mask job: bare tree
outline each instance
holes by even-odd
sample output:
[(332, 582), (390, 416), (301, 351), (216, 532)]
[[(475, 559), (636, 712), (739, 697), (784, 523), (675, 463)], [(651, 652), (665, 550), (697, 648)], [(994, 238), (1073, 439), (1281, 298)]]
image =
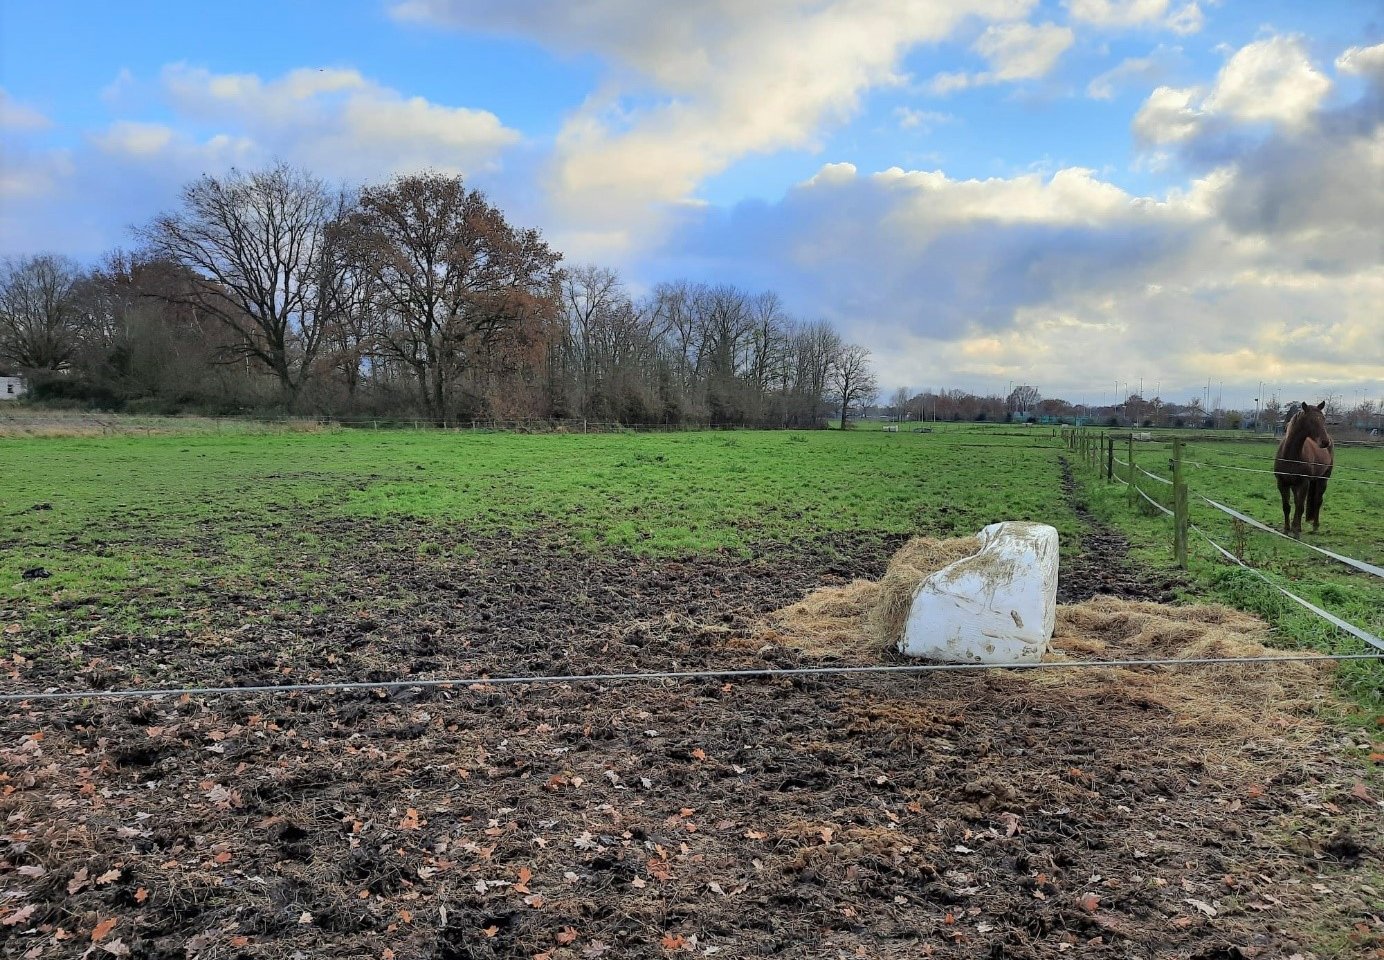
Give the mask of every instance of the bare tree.
[(82, 275), (76, 264), (64, 257), (39, 255), (4, 262), (0, 267), (0, 359), (22, 368), (55, 371), (67, 369), (77, 351), (84, 321), (76, 293)]
[(446, 421), (455, 412), (454, 394), (464, 374), (473, 373), (506, 338), (524, 338), (532, 321), (549, 321), (556, 313), (559, 254), (549, 248), (537, 230), (514, 228), (480, 191), (466, 189), (460, 177), (427, 173), (398, 177), (387, 185), (364, 188), (357, 209), (347, 220), (354, 264), (374, 275), (388, 318), (381, 335), (382, 346), (413, 371), (419, 399), (430, 416)]
[(161, 215), (139, 232), (155, 256), (181, 265), (199, 280), (185, 295), (188, 302), (216, 317), (234, 333), (232, 357), (258, 359), (278, 380), (284, 401), (292, 408), (310, 371), (323, 335), (325, 294), (323, 276), (326, 231), (340, 204), (313, 175), (279, 164), (266, 170), (249, 173), (234, 171), (222, 178), (204, 176), (184, 189), (181, 210)]
[(1006, 410), (1016, 415), (1027, 416), (1037, 405), (1041, 399), (1041, 395), (1036, 387), (1029, 385), (1015, 386), (1006, 399)]
[(900, 422), (904, 420), (910, 400), (910, 392), (907, 387), (899, 386), (892, 395), (891, 405), (895, 419)]
[(845, 345), (838, 351), (831, 364), (829, 375), (829, 381), (833, 395), (838, 400), (842, 429), (847, 428), (849, 407), (853, 404), (872, 402), (879, 390), (870, 363), (870, 351), (859, 345)]

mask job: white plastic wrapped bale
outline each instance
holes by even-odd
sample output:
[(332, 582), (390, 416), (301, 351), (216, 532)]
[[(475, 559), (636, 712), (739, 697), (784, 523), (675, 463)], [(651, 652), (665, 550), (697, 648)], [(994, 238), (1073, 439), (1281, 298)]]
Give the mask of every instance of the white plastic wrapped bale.
[(1047, 650), (1055, 627), (1058, 562), (1058, 530), (1048, 525), (1020, 522), (1005, 522), (988, 525), (976, 536), (981, 542), (980, 552), (946, 566), (922, 581), (915, 593), (899, 649), (905, 655), (938, 661), (1004, 663), (1040, 661)]

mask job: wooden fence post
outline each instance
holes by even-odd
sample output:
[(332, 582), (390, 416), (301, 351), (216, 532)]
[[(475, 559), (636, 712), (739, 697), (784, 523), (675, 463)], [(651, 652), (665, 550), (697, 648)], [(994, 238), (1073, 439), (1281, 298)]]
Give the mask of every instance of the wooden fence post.
[(1188, 500), (1186, 483), (1183, 478), (1182, 461), (1182, 438), (1175, 438), (1173, 448), (1174, 516), (1175, 537), (1174, 542), (1175, 559), (1179, 569), (1187, 570)]
[(1131, 431), (1127, 440), (1127, 454), (1128, 468), (1127, 472), (1128, 488), (1127, 495), (1128, 505), (1132, 507), (1135, 502), (1135, 495), (1136, 489), (1135, 482), (1135, 457), (1133, 453), (1133, 432)]
[(1113, 452), (1114, 440), (1112, 436), (1106, 435), (1106, 475), (1107, 483), (1113, 483)]

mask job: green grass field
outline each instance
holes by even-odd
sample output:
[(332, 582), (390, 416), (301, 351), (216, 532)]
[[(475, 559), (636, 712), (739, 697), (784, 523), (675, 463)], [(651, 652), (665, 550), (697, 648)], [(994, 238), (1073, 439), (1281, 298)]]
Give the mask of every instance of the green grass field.
[[(749, 558), (767, 546), (840, 533), (874, 536), (914, 534), (958, 535), (1000, 519), (1038, 520), (1057, 526), (1067, 552), (1078, 547), (1079, 521), (1061, 494), (1059, 456), (1072, 457), (1047, 429), (943, 424), (930, 434), (870, 430), (599, 435), (524, 435), (428, 431), (208, 432), (0, 439), (1, 581), (8, 585), (0, 616), (27, 624), (27, 637), (76, 637), (115, 609), (117, 623), (140, 637), (179, 617), (177, 591), (208, 583), (249, 592), (270, 590), (284, 576), (301, 586), (331, 581), (333, 566), (371, 544), (322, 529), (322, 522), (364, 519), (403, 529), (422, 555), (465, 555), (468, 532), (555, 533), (578, 550), (622, 549), (636, 554), (671, 557), (723, 550)], [(1273, 524), (1279, 510), (1271, 476), (1207, 467), (1189, 468), (1194, 522), (1249, 562), (1312, 601), (1376, 634), (1384, 633), (1383, 584), (1267, 533), (1241, 531), (1195, 498), (1204, 493)], [(1384, 480), (1384, 451), (1345, 448), (1326, 500), (1323, 531), (1309, 540), (1363, 560), (1384, 564), (1384, 487), (1355, 483), (1347, 478)], [(1193, 546), (1188, 595), (1222, 599), (1262, 614), (1280, 628), (1282, 643), (1340, 650), (1360, 647), (1244, 572), (1218, 560), (1199, 541)], [(1124, 489), (1075, 466), (1094, 511), (1129, 533), (1136, 555), (1158, 569), (1171, 565), (1170, 523), (1126, 502)], [(1188, 460), (1253, 468), (1266, 466), (1269, 445), (1193, 443)], [(1346, 672), (1356, 697), (1378, 704), (1378, 669), (1371, 664)], [(1139, 464), (1166, 475), (1167, 449), (1158, 443), (1139, 445)], [(1146, 479), (1150, 492), (1166, 501), (1166, 490)], [(40, 567), (48, 577), (23, 578)]]
[[(1263, 442), (1188, 442), (1183, 446), (1191, 523), (1206, 535), (1289, 590), (1374, 635), (1384, 637), (1384, 580), (1355, 570), (1303, 546), (1313, 544), (1377, 566), (1384, 566), (1384, 449), (1340, 446), (1323, 507), (1319, 532), (1305, 532), (1300, 543), (1257, 530), (1211, 507), (1202, 497), (1213, 499), (1272, 527), (1282, 527), (1281, 501), (1271, 471), (1275, 443)], [(1224, 560), (1195, 530), (1189, 536), (1190, 595), (1215, 598), (1262, 615), (1279, 629), (1282, 644), (1338, 652), (1366, 651), (1366, 644), (1348, 636), (1249, 573)], [(1129, 533), (1134, 554), (1157, 569), (1172, 568), (1172, 521), (1137, 497), (1131, 507), (1126, 486), (1105, 480), (1102, 470), (1078, 469), (1089, 502), (1098, 515)], [(1378, 708), (1384, 698), (1378, 665), (1346, 665), (1342, 671), (1343, 684), (1359, 697)], [(1135, 444), (1135, 462), (1150, 473), (1171, 479), (1172, 443), (1157, 441)], [(1172, 506), (1171, 487), (1136, 473), (1140, 488), (1162, 504)], [(1126, 459), (1127, 444), (1119, 443), (1115, 456)], [(1118, 475), (1126, 475), (1125, 467), (1115, 464)]]
[[(366, 518), (406, 524), (423, 552), (464, 552), (467, 531), (558, 532), (582, 549), (625, 548), (638, 554), (667, 556), (721, 550), (752, 556), (759, 546), (838, 532), (954, 535), (1004, 518), (1052, 521), (1069, 539), (1078, 529), (1059, 492), (1057, 450), (1017, 447), (1005, 438), (972, 437), (956, 444), (859, 432), (751, 432), (577, 436), (334, 430), (315, 432), (0, 439), (6, 468), (0, 478), (4, 550), (0, 579), (11, 587), (5, 605), (50, 634), (74, 627), (72, 598), (107, 595), (158, 582), (216, 581), (253, 587), (276, 569), (292, 569), (297, 579), (329, 576), (334, 554), (362, 548), (356, 543), (325, 539), (315, 529), (328, 518)], [(43, 579), (21, 579), (35, 567), (52, 575)]]

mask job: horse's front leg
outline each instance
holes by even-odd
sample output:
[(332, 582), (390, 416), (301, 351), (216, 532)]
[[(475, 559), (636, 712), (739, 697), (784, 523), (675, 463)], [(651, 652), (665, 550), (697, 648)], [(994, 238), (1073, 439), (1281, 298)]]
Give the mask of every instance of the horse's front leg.
[(1291, 532), (1290, 517), (1289, 485), (1284, 480), (1280, 479), (1278, 483), (1281, 496), (1283, 515), (1284, 516), (1283, 527), (1285, 533)]
[(1294, 536), (1300, 536), (1302, 528), (1302, 520), (1308, 493), (1309, 482), (1304, 482), (1295, 486), (1293, 491), (1294, 507), (1291, 532)]
[(1312, 481), (1309, 497), (1308, 510), (1308, 518), (1311, 524), (1313, 534), (1318, 531), (1321, 507), (1323, 503), (1327, 482), (1325, 478), (1319, 478)]

